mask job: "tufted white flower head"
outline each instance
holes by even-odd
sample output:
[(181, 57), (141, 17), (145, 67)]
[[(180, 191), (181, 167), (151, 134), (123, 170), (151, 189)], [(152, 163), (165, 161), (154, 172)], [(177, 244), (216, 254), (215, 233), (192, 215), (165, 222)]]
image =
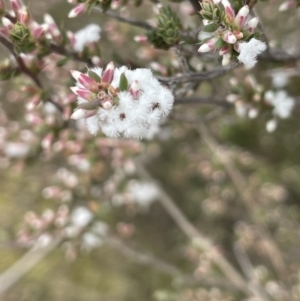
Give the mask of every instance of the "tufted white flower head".
[(82, 51), (85, 45), (90, 43), (97, 42), (100, 38), (101, 28), (96, 24), (90, 24), (88, 25), (82, 29), (76, 32), (74, 36), (75, 41), (74, 46), (74, 50), (80, 52)]
[[(101, 68), (92, 68), (87, 75), (76, 71), (71, 71), (72, 75), (77, 80), (76, 87), (70, 88), (78, 97), (79, 109), (75, 111), (71, 117), (72, 119), (86, 118), (87, 127), (91, 134), (95, 134), (100, 130), (106, 135), (110, 137), (145, 138), (152, 129), (158, 125), (162, 117), (168, 115), (172, 108), (174, 100), (172, 93), (166, 88), (161, 85), (149, 69), (142, 69), (130, 70), (126, 67), (114, 68), (113, 63), (109, 63), (104, 72)], [(89, 76), (92, 71), (93, 79)]]
[(289, 96), (288, 95), (285, 90), (281, 90), (277, 92), (269, 91), (265, 93), (265, 100), (266, 102), (274, 107), (273, 112), (274, 115), (279, 117), (283, 119), (290, 117), (293, 107), (294, 109), (295, 103), (295, 99)]
[(266, 50), (266, 44), (254, 38), (247, 42), (241, 42), (239, 45), (239, 49), (238, 49), (240, 53), (238, 57), (238, 60), (244, 64), (246, 68), (250, 69), (251, 68), (257, 63), (257, 56)]

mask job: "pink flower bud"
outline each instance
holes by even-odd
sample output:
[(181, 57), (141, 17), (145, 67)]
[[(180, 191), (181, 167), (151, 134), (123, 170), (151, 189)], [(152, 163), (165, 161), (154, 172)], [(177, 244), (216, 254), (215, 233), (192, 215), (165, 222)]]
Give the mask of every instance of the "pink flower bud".
[(223, 5), (225, 9), (226, 14), (231, 18), (234, 18), (235, 17), (235, 13), (229, 1), (227, 0), (221, 0)]
[(87, 89), (93, 92), (98, 92), (98, 88), (97, 84), (93, 79), (86, 75), (80, 72), (75, 70), (70, 70), (71, 74), (76, 81), (77, 81)]
[(225, 45), (227, 46), (224, 46), (220, 49), (219, 54), (220, 55), (222, 56), (227, 53), (231, 53), (231, 46), (229, 45)]
[(69, 42), (73, 47), (76, 41), (74, 33), (70, 31), (67, 31), (67, 35)]
[(134, 99), (136, 99), (134, 100), (138, 99), (141, 92), (139, 83), (136, 79), (131, 85), (129, 91), (133, 98)]
[(244, 35), (243, 34), (241, 31), (234, 31), (233, 33), (237, 40), (238, 40), (242, 39)]
[(53, 142), (53, 138), (54, 138), (52, 133), (48, 133), (50, 134), (47, 134), (44, 138), (41, 143), (42, 148), (46, 150), (49, 150)]
[(8, 18), (4, 17), (2, 17), (2, 22), (3, 26), (4, 26), (9, 30), (11, 30), (12, 29), (14, 25)]
[(31, 32), (34, 39), (37, 40), (44, 38), (47, 31), (49, 27), (47, 24), (44, 24), (32, 30), (32, 32)]
[(86, 6), (84, 3), (82, 3), (78, 5), (73, 9), (69, 12), (68, 16), (69, 18), (73, 18), (78, 16), (86, 12), (87, 7)]
[(29, 112), (30, 111), (37, 107), (39, 104), (41, 100), (41, 98), (40, 94), (38, 94), (36, 95), (30, 99), (30, 101), (26, 104), (26, 108)]
[(71, 91), (78, 96), (83, 98), (87, 100), (91, 100), (93, 95), (89, 90), (77, 87), (77, 86), (73, 87), (70, 87)]
[(238, 27), (240, 30), (244, 25), (249, 13), (249, 7), (250, 6), (246, 5), (242, 7), (239, 11), (236, 17), (234, 23), (235, 21), (235, 23)]
[(231, 31), (227, 30), (225, 31), (224, 32), (222, 36), (222, 39), (226, 42), (230, 44), (232, 44), (236, 43), (237, 39), (233, 34)]
[(10, 0), (10, 4), (12, 9), (14, 12), (18, 12), (23, 6), (21, 2), (18, 0)]
[(86, 111), (82, 109), (77, 109), (79, 110), (75, 110), (71, 116), (70, 118), (75, 120), (79, 120), (80, 119), (85, 118), (86, 114)]
[(237, 42), (233, 45), (234, 50), (239, 53), (240, 51), (240, 44), (241, 43)]
[(93, 56), (91, 59), (92, 63), (96, 66), (100, 66), (101, 62), (101, 60), (99, 56)]
[(110, 62), (107, 66), (103, 74), (102, 78), (102, 82), (107, 83), (111, 83), (113, 79), (114, 75), (114, 63), (112, 62)]
[(113, 101), (109, 98), (107, 98), (101, 102), (101, 105), (103, 109), (108, 110), (112, 108), (113, 106)]
[(111, 4), (111, 9), (113, 9), (113, 10), (118, 8), (119, 7), (121, 3), (120, 4), (120, 0), (113, 0)]
[(218, 38), (216, 37), (213, 38), (207, 41), (203, 44), (202, 44), (198, 50), (198, 52), (204, 53), (207, 52), (214, 50), (215, 50), (215, 43), (217, 42)]
[(18, 12), (18, 19), (20, 22), (21, 23), (25, 25), (28, 25), (30, 20), (30, 15), (27, 8), (25, 7), (21, 8)]
[(0, 12), (4, 12), (5, 10), (5, 6), (3, 1), (1, 0), (0, 1)]
[(280, 6), (278, 10), (281, 12), (284, 11), (286, 11), (294, 7), (296, 7), (296, 2), (293, 0), (289, 0), (284, 2), (280, 5)]
[(47, 14), (45, 14), (44, 17), (44, 21), (49, 27), (49, 31), (53, 37), (57, 38), (61, 38), (61, 33), (59, 29), (51, 15)]
[(134, 41), (140, 43), (144, 43), (148, 41), (148, 40), (147, 36), (143, 35), (139, 35), (134, 37)]
[(255, 18), (253, 18), (247, 22), (247, 24), (243, 27), (251, 33), (253, 33), (258, 24), (259, 20), (256, 16)]
[(223, 55), (222, 64), (222, 66), (226, 66), (230, 63), (231, 59), (231, 53), (227, 53)]

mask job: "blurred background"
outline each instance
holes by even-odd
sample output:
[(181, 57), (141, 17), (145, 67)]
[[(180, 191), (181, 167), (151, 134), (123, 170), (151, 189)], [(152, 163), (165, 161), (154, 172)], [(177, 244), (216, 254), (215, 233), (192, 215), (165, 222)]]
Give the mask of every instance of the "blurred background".
[[(62, 242), (53, 248), (0, 297), (4, 301), (39, 300), (71, 301), (80, 300), (122, 301), (225, 300), (259, 300), (245, 295), (234, 288), (212, 262), (212, 254), (202, 251), (184, 234), (159, 201), (162, 196), (152, 180), (157, 181), (187, 218), (232, 264), (241, 273), (258, 283), (269, 296), (264, 300), (300, 300), (300, 155), (299, 107), (297, 101), (291, 118), (279, 122), (276, 130), (271, 133), (266, 131), (267, 112), (253, 119), (239, 117), (224, 99), (230, 91), (229, 79), (235, 76), (241, 83), (250, 72), (266, 90), (272, 89), (272, 70), (293, 70), (286, 87), (288, 94), (297, 98), (300, 92), (298, 63), (286, 64), (262, 61), (255, 69), (246, 71), (239, 68), (218, 79), (203, 82), (196, 88), (195, 95), (223, 98), (225, 105), (176, 104), (170, 117), (151, 141), (137, 141), (115, 140), (87, 134), (77, 134), (72, 130), (64, 130), (59, 138), (66, 144), (53, 144), (52, 152), (41, 151), (38, 137), (42, 137), (46, 129), (29, 124), (25, 107), (26, 95), (20, 88), (29, 79), (21, 78), (0, 82), (1, 111), (0, 126), (1, 146), (0, 169), (0, 276), (29, 251), (32, 237), (41, 237), (44, 242), (60, 227), (59, 221), (45, 229), (40, 223), (53, 213), (63, 215), (64, 210), (70, 211), (71, 219), (80, 220), (84, 214), (91, 215), (92, 222), (106, 238), (97, 240), (91, 235), (78, 235)], [(45, 1), (26, 1), (37, 22), (42, 22), (43, 13), (50, 13), (58, 24), (75, 32), (87, 24), (96, 23), (102, 27), (100, 42), (101, 58), (106, 63), (112, 60), (134, 67), (142, 66), (151, 68), (160, 75), (167, 75), (178, 67), (178, 59), (173, 51), (154, 50), (150, 45), (141, 45), (133, 41), (134, 35), (146, 33), (141, 29), (120, 23), (100, 13), (92, 12), (74, 19), (68, 19), (67, 15), (72, 6), (65, 1), (51, 0)], [(271, 42), (289, 52), (299, 52), (299, 10), (278, 14), (279, 1), (257, 4), (257, 11), (263, 20), (266, 32)], [(68, 71), (75, 67), (84, 69), (84, 64), (68, 62), (60, 71), (55, 71), (52, 76), (40, 74), (46, 86), (54, 91), (59, 85), (72, 82)], [(152, 3), (145, 0), (141, 7), (129, 6), (130, 16), (143, 20), (153, 17)], [(142, 154), (147, 174), (136, 173), (135, 159)], [(189, 9), (189, 3), (173, 3), (172, 7), (179, 12)], [(201, 25), (197, 15), (190, 15), (191, 28)], [(166, 71), (157, 71), (153, 62), (166, 66)], [(203, 68), (203, 63), (196, 57), (193, 65)], [(6, 58), (9, 54), (1, 48), (0, 59)], [(20, 144), (9, 146), (3, 142), (9, 140)]]

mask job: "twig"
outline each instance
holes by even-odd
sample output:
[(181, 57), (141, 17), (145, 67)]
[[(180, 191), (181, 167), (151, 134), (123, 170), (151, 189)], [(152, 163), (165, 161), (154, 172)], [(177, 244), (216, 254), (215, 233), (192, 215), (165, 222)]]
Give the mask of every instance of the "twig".
[(0, 296), (4, 294), (7, 290), (24, 276), (28, 272), (36, 265), (48, 254), (62, 241), (62, 236), (58, 236), (50, 242), (47, 246), (41, 247), (37, 245), (29, 250), (26, 254), (13, 265), (3, 273), (0, 276)]
[(245, 294), (250, 295), (251, 293), (246, 282), (243, 277), (227, 260), (213, 245), (211, 241), (206, 237), (191, 224), (183, 214), (172, 199), (160, 186), (152, 177), (144, 167), (140, 159), (136, 159), (136, 165), (137, 171), (140, 176), (156, 184), (160, 192), (159, 201), (182, 231), (200, 248), (204, 251), (210, 254), (213, 261), (219, 268), (228, 279), (234, 284), (236, 288), (244, 292)]
[(111, 11), (102, 12), (104, 11), (99, 7), (95, 6), (97, 7), (92, 8), (96, 11), (100, 12), (113, 18), (117, 20), (122, 23), (125, 23), (130, 25), (148, 30), (152, 30), (155, 29), (154, 27), (149, 24), (145, 22), (133, 19), (123, 17)]
[[(37, 75), (29, 69), (27, 68), (22, 59), (15, 51), (14, 49), (14, 45), (8, 40), (0, 33), (0, 43), (2, 43), (9, 51), (12, 54), (16, 61), (19, 67), (21, 72), (27, 75), (37, 86), (43, 90), (43, 86), (42, 83)], [(51, 103), (61, 112), (63, 112), (63, 107), (55, 102), (54, 102), (50, 97), (46, 100)]]
[(213, 138), (205, 124), (201, 123), (203, 124), (199, 124), (199, 129), (202, 138), (208, 147), (216, 157), (223, 165), (227, 173), (231, 179), (234, 185), (249, 213), (252, 220), (256, 221), (256, 225), (258, 226), (260, 234), (267, 244), (266, 250), (273, 265), (278, 274), (282, 276), (284, 279), (287, 275), (286, 267), (283, 258), (279, 249), (276, 243), (266, 229), (262, 223), (256, 220), (254, 214), (257, 207), (256, 198), (252, 194), (246, 193), (248, 190), (248, 185), (246, 180), (240, 171), (236, 167), (233, 161), (227, 151), (219, 145), (215, 139)]

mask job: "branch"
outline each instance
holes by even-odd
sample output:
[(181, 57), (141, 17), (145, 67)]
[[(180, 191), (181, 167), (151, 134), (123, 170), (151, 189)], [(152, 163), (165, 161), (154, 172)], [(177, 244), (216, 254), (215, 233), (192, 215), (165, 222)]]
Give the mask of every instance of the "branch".
[[(32, 79), (32, 80), (39, 88), (43, 90), (43, 86), (42, 83), (37, 75), (29, 69), (27, 68), (22, 59), (15, 51), (14, 49), (14, 45), (5, 37), (0, 33), (0, 43), (2, 43), (14, 57), (19, 67), (21, 72), (25, 74)], [(63, 112), (63, 107), (55, 102), (50, 98), (49, 97), (46, 101), (51, 103), (61, 112)]]
[(210, 240), (206, 237), (193, 226), (187, 219), (180, 210), (172, 199), (160, 186), (152, 177), (145, 168), (142, 163), (140, 159), (135, 161), (136, 163), (137, 173), (143, 178), (156, 184), (159, 190), (160, 194), (159, 201), (182, 231), (199, 247), (204, 251), (210, 254), (212, 260), (219, 268), (228, 279), (234, 284), (236, 288), (242, 291), (247, 295), (251, 295), (248, 285), (241, 274), (233, 267), (221, 253), (217, 251), (217, 250)]
[(117, 20), (122, 23), (124, 23), (137, 27), (142, 28), (149, 31), (149, 30), (153, 30), (156, 28), (145, 22), (133, 19), (123, 17), (111, 11), (103, 12), (103, 10), (99, 7), (95, 6), (97, 7), (92, 8), (95, 10), (111, 17)]

